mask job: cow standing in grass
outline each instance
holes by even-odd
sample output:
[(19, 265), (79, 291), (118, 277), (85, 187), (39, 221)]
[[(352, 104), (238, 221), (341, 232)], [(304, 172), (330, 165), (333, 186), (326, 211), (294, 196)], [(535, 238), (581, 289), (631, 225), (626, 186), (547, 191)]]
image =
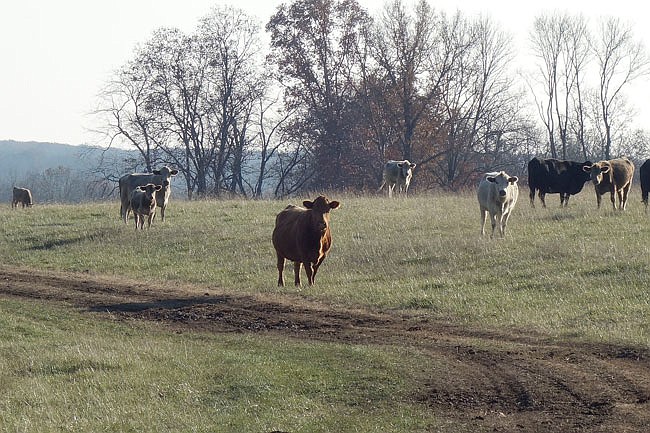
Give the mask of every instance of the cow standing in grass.
[(618, 209), (622, 211), (625, 210), (634, 172), (634, 164), (628, 159), (624, 157), (620, 158), (600, 161), (591, 165), (587, 165), (583, 167), (584, 171), (588, 172), (594, 185), (597, 199), (597, 207), (600, 208), (601, 202), (601, 196), (609, 191), (613, 208), (615, 210), (617, 209), (616, 196), (618, 196)]
[(304, 208), (292, 205), (288, 206), (276, 216), (276, 221), (272, 236), (272, 242), (277, 254), (278, 286), (284, 286), (283, 272), (286, 259), (294, 262), (294, 281), (296, 286), (300, 286), (300, 268), (304, 265), (309, 285), (313, 285), (317, 271), (324, 260), (332, 245), (330, 226), (330, 211), (340, 206), (339, 201), (329, 201), (325, 196), (319, 196), (313, 201), (303, 201)]
[(518, 195), (518, 177), (514, 176), (510, 176), (503, 171), (499, 172), (486, 173), (481, 180), (478, 187), (477, 195), (480, 207), (481, 219), (481, 235), (485, 234), (484, 226), (489, 213), (492, 228), (491, 237), (494, 237), (495, 228), (498, 224), (501, 237), (504, 237), (509, 217), (517, 201)]
[(27, 206), (28, 207), (32, 207), (33, 203), (32, 195), (30, 190), (26, 188), (13, 187), (12, 205), (12, 209), (17, 208), (19, 203), (21, 203), (23, 208)]
[(150, 227), (156, 212), (156, 192), (161, 190), (161, 185), (155, 185), (150, 183), (144, 186), (139, 186), (134, 189), (131, 194), (130, 207), (134, 215), (135, 226), (136, 230), (139, 228), (144, 230), (144, 220), (146, 215), (148, 222), (148, 229)]
[(392, 197), (393, 191), (396, 187), (400, 194), (403, 190), (404, 196), (407, 196), (407, 192), (411, 181), (413, 170), (416, 166), (416, 163), (411, 163), (407, 160), (399, 161), (389, 160), (385, 165), (382, 175), (383, 181), (381, 185), (378, 189), (378, 193), (386, 184), (388, 187), (388, 193), (389, 197)]
[(529, 195), (531, 206), (534, 207), (534, 200), (536, 190), (543, 207), (546, 207), (545, 198), (545, 194), (560, 193), (560, 207), (567, 206), (570, 196), (581, 192), (585, 183), (590, 180), (590, 175), (583, 170), (583, 166), (593, 164), (589, 161), (581, 162), (553, 159), (544, 159), (536, 157), (529, 161), (528, 166), (528, 184), (530, 191)]
[(172, 169), (164, 165), (163, 167), (150, 173), (135, 173), (122, 176), (119, 180), (119, 187), (121, 204), (120, 213), (121, 217), (125, 223), (127, 223), (128, 215), (131, 210), (130, 201), (132, 192), (136, 187), (146, 185), (150, 183), (161, 186), (160, 190), (156, 192), (156, 200), (157, 206), (161, 208), (161, 220), (165, 221), (165, 210), (168, 204), (171, 192), (171, 178), (178, 174), (178, 170)]
[(642, 201), (645, 206), (646, 213), (648, 209), (648, 197), (650, 190), (650, 159), (647, 159), (640, 167), (639, 172), (641, 192), (642, 194)]

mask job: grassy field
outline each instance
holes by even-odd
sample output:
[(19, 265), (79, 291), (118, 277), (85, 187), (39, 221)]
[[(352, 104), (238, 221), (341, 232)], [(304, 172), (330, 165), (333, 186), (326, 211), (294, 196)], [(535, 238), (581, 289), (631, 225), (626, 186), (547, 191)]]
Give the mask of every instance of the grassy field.
[[(297, 295), (332, 304), (408, 312), (458, 324), (496, 329), (534, 330), (554, 338), (649, 346), (650, 308), (650, 215), (645, 215), (636, 190), (625, 213), (612, 211), (608, 199), (598, 211), (591, 188), (571, 200), (569, 208), (560, 210), (557, 195), (548, 196), (549, 209), (531, 208), (524, 187), (504, 240), (480, 236), (479, 209), (473, 194), (416, 196), (405, 200), (330, 194), (343, 205), (332, 213), (333, 249), (321, 268), (313, 287), (276, 287), (275, 255), (270, 240), (274, 217), (289, 201), (225, 201), (171, 202), (165, 223), (157, 221), (153, 230), (137, 232), (119, 220), (119, 204), (45, 205), (12, 211), (8, 205), (0, 210), (0, 258), (8, 265), (134, 278), (162, 285), (191, 284), (199, 294), (211, 288), (235, 294), (275, 293)], [(174, 334), (152, 325), (104, 323), (64, 308), (8, 299), (0, 305), (0, 423), (8, 431), (184, 431), (265, 432), (282, 429), (293, 432), (372, 431), (411, 432), (435, 430), (440, 422), (425, 407), (405, 402), (433, 360), (399, 348), (300, 342), (254, 336)], [(292, 281), (292, 266), (286, 266), (285, 279)]]
[[(332, 214), (334, 245), (313, 287), (276, 287), (275, 255), (270, 239), (275, 214), (285, 206), (286, 202), (264, 201), (238, 201), (172, 202), (167, 222), (155, 224), (155, 230), (136, 232), (131, 223), (127, 227), (117, 218), (119, 204), (47, 205), (23, 211), (0, 210), (0, 255), (7, 264), (131, 277), (173, 285), (175, 281), (196, 284), (198, 292), (212, 286), (236, 293), (280, 292), (295, 293), (333, 303), (366, 305), (389, 309), (423, 309), (433, 315), (457, 321), (503, 327), (531, 328), (554, 334), (647, 344), (650, 297), (646, 294), (650, 281), (650, 219), (634, 195), (626, 213), (615, 212), (607, 205), (597, 211), (591, 190), (573, 198), (569, 208), (560, 210), (556, 194), (549, 197), (549, 209), (531, 208), (524, 193), (511, 219), (505, 240), (479, 236), (479, 212), (474, 196), (422, 196), (400, 201), (381, 198), (337, 197), (344, 205)], [(284, 275), (291, 283), (293, 268), (288, 265)]]

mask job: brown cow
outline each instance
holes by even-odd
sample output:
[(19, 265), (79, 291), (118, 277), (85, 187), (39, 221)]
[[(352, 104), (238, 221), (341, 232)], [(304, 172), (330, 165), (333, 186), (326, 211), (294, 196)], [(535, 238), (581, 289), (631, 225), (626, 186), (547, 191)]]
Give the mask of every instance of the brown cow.
[(25, 206), (30, 207), (34, 204), (33, 203), (32, 195), (30, 190), (26, 188), (13, 187), (12, 209), (17, 207), (19, 202), (20, 204), (21, 202), (23, 209)]
[(292, 205), (288, 206), (277, 215), (275, 226), (272, 236), (272, 242), (277, 254), (278, 286), (284, 286), (283, 272), (286, 258), (294, 262), (295, 285), (300, 287), (300, 269), (303, 264), (308, 278), (309, 285), (314, 284), (315, 277), (319, 267), (322, 263), (331, 247), (332, 241), (329, 221), (330, 217), (330, 210), (337, 209), (341, 204), (337, 201), (330, 201), (324, 196), (319, 196), (313, 202), (307, 200), (303, 202), (304, 208)]
[(621, 211), (625, 210), (634, 172), (634, 164), (628, 159), (624, 157), (610, 160), (603, 160), (593, 164), (583, 166), (583, 170), (590, 173), (591, 179), (594, 185), (597, 199), (597, 206), (599, 209), (601, 202), (601, 195), (610, 192), (613, 209), (617, 209), (615, 194), (618, 196), (619, 205), (618, 207)]
[(144, 217), (148, 216), (148, 228), (150, 228), (153, 219), (155, 215), (156, 207), (156, 192), (161, 190), (163, 186), (150, 183), (143, 186), (139, 186), (134, 189), (131, 194), (130, 204), (130, 208), (134, 215), (135, 225), (136, 230), (139, 228), (144, 230)]

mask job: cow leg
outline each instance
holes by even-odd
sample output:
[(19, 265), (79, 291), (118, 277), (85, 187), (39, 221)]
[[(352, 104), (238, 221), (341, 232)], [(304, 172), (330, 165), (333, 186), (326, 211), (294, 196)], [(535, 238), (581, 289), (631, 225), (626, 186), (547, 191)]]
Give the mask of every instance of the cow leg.
[(568, 193), (563, 193), (565, 194), (561, 194), (561, 200), (562, 198), (563, 196), (563, 203), (561, 202), (561, 206), (563, 205), (563, 207), (568, 207), (568, 203), (570, 196), (570, 194)]
[(482, 236), (485, 235), (484, 229), (487, 217), (487, 210), (481, 208), (480, 212), (481, 216), (481, 234)]
[(305, 263), (304, 264), (304, 265), (308, 280), (308, 283), (310, 286), (314, 284), (314, 280), (316, 271), (315, 271), (313, 263), (309, 262)]
[(300, 280), (300, 276), (301, 262), (294, 262), (294, 282), (295, 286), (300, 286), (301, 284)]
[(126, 224), (128, 219), (130, 208), (130, 206), (123, 207), (125, 206), (121, 205), (120, 212), (121, 212), (121, 216), (125, 224)]
[(389, 198), (392, 198), (394, 187), (395, 189), (395, 184), (389, 184), (388, 188)]
[(162, 206), (160, 211), (161, 215), (161, 222), (164, 222), (165, 220), (165, 206)]
[(601, 196), (598, 191), (597, 193), (596, 191), (597, 204), (597, 208), (599, 209), (601, 205)]
[(612, 203), (613, 209), (614, 210), (618, 209), (617, 208), (616, 201), (616, 195), (619, 193), (614, 189), (610, 191), (610, 198)]
[(543, 207), (544, 208), (546, 208), (545, 197), (545, 193), (540, 190), (538, 194)]
[[(495, 237), (494, 236), (495, 229), (497, 224), (497, 214), (494, 214), (490, 213), (491, 225), (492, 230), (491, 234), (491, 238)], [(501, 216), (499, 213), (499, 221)]]
[(505, 236), (507, 225), (510, 214), (510, 212), (503, 214), (501, 218), (500, 233), (502, 238)]
[(535, 196), (535, 190), (534, 188), (530, 188), (529, 196), (530, 202), (532, 208), (535, 208), (534, 200)]
[(315, 281), (315, 277), (318, 270), (320, 266), (323, 262), (325, 258), (324, 254), (323, 256), (319, 258), (317, 262), (314, 264), (313, 269), (312, 281)]
[(279, 254), (275, 253), (277, 254), (277, 267), (279, 276), (278, 277), (278, 286), (284, 286), (283, 272), (285, 263), (285, 261), (284, 257)]
[[(153, 214), (149, 214), (147, 222), (148, 224), (148, 228), (150, 228), (154, 217), (155, 217), (155, 213), (151, 213)], [(144, 226), (144, 221), (143, 224)]]
[(620, 208), (622, 210), (626, 210), (628, 195), (630, 188), (630, 184), (623, 188), (622, 193), (622, 200)]

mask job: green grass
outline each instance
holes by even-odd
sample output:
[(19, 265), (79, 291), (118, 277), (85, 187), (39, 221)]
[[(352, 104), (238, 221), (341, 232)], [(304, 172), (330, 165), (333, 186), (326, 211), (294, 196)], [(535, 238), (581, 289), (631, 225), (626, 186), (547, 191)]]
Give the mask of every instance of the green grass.
[[(210, 288), (232, 293), (286, 293), (342, 305), (399, 310), (474, 327), (532, 330), (560, 339), (601, 341), (648, 347), (650, 319), (649, 271), (650, 219), (638, 202), (631, 202), (627, 213), (615, 213), (607, 205), (597, 211), (591, 190), (573, 198), (569, 209), (560, 209), (554, 195), (547, 209), (531, 209), (524, 194), (512, 217), (505, 240), (479, 236), (479, 210), (473, 195), (433, 195), (391, 200), (379, 197), (332, 196), (344, 204), (332, 214), (334, 246), (312, 287), (276, 287), (275, 257), (270, 239), (274, 218), (287, 201), (224, 201), (171, 202), (166, 223), (155, 222), (155, 229), (138, 232), (118, 219), (119, 204), (46, 205), (12, 211), (8, 205), (0, 210), (0, 256), (3, 264), (134, 278), (161, 285), (193, 284), (199, 294)], [(435, 359), (408, 348), (307, 342), (259, 335), (172, 333), (152, 324), (118, 324), (45, 303), (5, 299), (0, 304), (0, 430), (20, 432), (98, 431), (289, 432), (411, 432), (444, 430), (444, 423), (416, 398), (427, 375), (446, 368)], [(287, 266), (285, 278), (292, 282), (291, 267)]]
[[(332, 213), (334, 245), (313, 286), (276, 288), (275, 256), (270, 239), (274, 218), (287, 202), (230, 200), (224, 201), (171, 202), (166, 223), (156, 222), (155, 230), (136, 232), (131, 222), (127, 227), (117, 218), (119, 204), (47, 205), (23, 211), (1, 210), (0, 253), (5, 263), (51, 269), (133, 277), (162, 284), (194, 283), (198, 291), (212, 288), (239, 293), (277, 292), (295, 293), (337, 304), (354, 304), (391, 309), (417, 310), (443, 319), (488, 326), (536, 329), (554, 335), (565, 335), (646, 345), (648, 341), (650, 266), (650, 219), (633, 195), (627, 213), (612, 212), (608, 202), (597, 211), (592, 191), (588, 190), (573, 198), (569, 209), (560, 209), (555, 196), (550, 196), (548, 209), (532, 209), (523, 193), (510, 222), (505, 240), (479, 236), (478, 208), (474, 194), (418, 196), (407, 200), (338, 196), (344, 206)], [(292, 267), (286, 266), (285, 279), (292, 282)]]
[(0, 430), (20, 432), (97, 432), (265, 432), (277, 430), (297, 432), (364, 431), (426, 431), (435, 421), (425, 408), (410, 403), (411, 394), (417, 387), (415, 371), (428, 363), (424, 357), (411, 354), (406, 358), (393, 349), (329, 344), (313, 344), (253, 336), (229, 335), (175, 334), (158, 330), (154, 326), (117, 324), (94, 320), (60, 308), (4, 299), (0, 311)]

